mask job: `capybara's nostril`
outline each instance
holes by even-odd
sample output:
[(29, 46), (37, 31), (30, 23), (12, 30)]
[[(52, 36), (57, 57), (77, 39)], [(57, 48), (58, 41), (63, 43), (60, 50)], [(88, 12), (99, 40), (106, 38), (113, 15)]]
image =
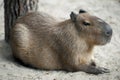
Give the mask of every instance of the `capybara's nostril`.
[(112, 34), (112, 29), (110, 29), (106, 31), (105, 34), (106, 36), (110, 37)]

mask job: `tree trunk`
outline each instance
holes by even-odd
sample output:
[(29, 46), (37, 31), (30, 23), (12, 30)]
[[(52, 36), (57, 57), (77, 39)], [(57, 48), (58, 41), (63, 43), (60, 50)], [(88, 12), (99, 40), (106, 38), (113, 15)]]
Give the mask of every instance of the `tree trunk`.
[(4, 0), (4, 7), (5, 11), (4, 9), (5, 13), (4, 11), (5, 15), (5, 41), (8, 42), (9, 42), (10, 38), (10, 31), (14, 23), (19, 16), (21, 16), (25, 15), (27, 12), (36, 11), (38, 7), (37, 3), (38, 5), (38, 0)]

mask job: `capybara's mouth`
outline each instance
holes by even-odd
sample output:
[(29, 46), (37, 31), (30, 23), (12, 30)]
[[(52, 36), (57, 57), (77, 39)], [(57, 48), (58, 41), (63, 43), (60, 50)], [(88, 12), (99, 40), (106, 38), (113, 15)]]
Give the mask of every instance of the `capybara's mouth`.
[(111, 37), (107, 37), (107, 39), (103, 39), (101, 45), (106, 45), (104, 44), (110, 43), (111, 39)]
[(107, 43), (109, 43), (111, 40), (112, 36), (111, 35), (108, 39)]

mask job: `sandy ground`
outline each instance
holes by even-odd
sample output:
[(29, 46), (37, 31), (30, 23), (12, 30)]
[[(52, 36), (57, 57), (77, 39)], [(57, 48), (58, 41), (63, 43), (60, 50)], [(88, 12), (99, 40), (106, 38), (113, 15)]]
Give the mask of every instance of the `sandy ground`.
[[(6, 44), (4, 40), (4, 24), (3, 9), (3, 5), (0, 5), (1, 7), (0, 8), (0, 43), (0, 80), (120, 80), (120, 48), (119, 50), (120, 46), (120, 1), (118, 0), (40, 0), (39, 7), (39, 11), (43, 11), (52, 15), (56, 17), (61, 19), (68, 18), (71, 11), (79, 12), (77, 11), (81, 8), (87, 10), (88, 12), (101, 18), (110, 24), (113, 29), (113, 36), (111, 41), (112, 42), (104, 46), (99, 46), (94, 49), (95, 56), (97, 64), (110, 69), (111, 72), (106, 74), (94, 75), (85, 73), (80, 71), (81, 72), (67, 73), (63, 71), (44, 71), (32, 69), (21, 65), (19, 63), (15, 62), (13, 58), (12, 57), (9, 45)], [(1, 4), (2, 0), (0, 0), (0, 4)]]

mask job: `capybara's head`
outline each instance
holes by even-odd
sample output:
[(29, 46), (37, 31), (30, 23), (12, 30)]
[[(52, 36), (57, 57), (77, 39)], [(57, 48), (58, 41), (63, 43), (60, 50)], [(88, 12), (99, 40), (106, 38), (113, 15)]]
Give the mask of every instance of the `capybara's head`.
[(76, 29), (77, 30), (80, 37), (81, 37), (89, 43), (93, 44), (94, 45), (103, 45), (109, 42), (110, 42), (112, 34), (112, 30), (109, 24), (108, 24), (104, 21), (101, 19), (95, 16), (89, 14), (84, 10), (81, 9), (79, 12), (79, 14), (75, 14), (74, 12), (71, 12), (70, 17), (72, 21), (75, 25)]

